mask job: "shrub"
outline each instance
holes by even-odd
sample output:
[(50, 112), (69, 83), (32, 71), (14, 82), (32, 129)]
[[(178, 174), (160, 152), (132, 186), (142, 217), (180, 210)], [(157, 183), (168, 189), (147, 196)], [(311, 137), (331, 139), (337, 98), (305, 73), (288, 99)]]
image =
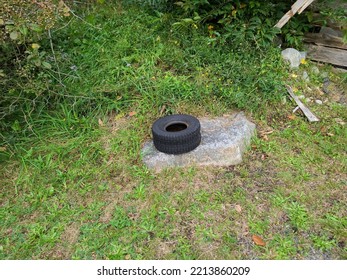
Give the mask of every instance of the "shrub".
[[(6, 118), (23, 110), (23, 106), (28, 103), (34, 104), (38, 101), (37, 97), (43, 94), (47, 89), (47, 82), (36, 78), (46, 76), (45, 70), (52, 68), (52, 59), (48, 58), (52, 56), (51, 49), (48, 43), (46, 49), (40, 44), (43, 39), (49, 40), (50, 30), (60, 24), (62, 18), (70, 16), (70, 10), (68, 6), (64, 1), (50, 0), (44, 1), (34, 0), (30, 1), (24, 0), (9, 0), (1, 4), (0, 9), (0, 51), (3, 55), (0, 58), (0, 86), (2, 90), (0, 97), (0, 119)], [(3, 121), (2, 126), (7, 124)]]

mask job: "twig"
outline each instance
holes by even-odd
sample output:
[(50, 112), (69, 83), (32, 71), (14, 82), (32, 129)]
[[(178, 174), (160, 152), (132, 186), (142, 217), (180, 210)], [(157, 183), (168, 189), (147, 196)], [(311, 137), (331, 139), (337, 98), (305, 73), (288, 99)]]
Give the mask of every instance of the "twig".
[(79, 19), (86, 24), (96, 29), (101, 30), (102, 30), (102, 28), (95, 26), (89, 23), (79, 16), (75, 14), (72, 10), (70, 10), (71, 14)]
[(90, 26), (99, 30), (103, 30), (101, 29), (103, 28), (97, 27), (89, 23), (79, 16), (74, 13), (64, 2), (62, 2), (65, 7), (68, 8), (70, 13), (75, 17), (79, 19), (86, 24)]
[(58, 81), (61, 85), (65, 87), (65, 86), (62, 82), (62, 80), (60, 72), (60, 68), (57, 62), (57, 61), (54, 49), (51, 33), (51, 31), (52, 30), (48, 29), (48, 35), (50, 42), (51, 50), (53, 55), (54, 61), (56, 65), (58, 72), (59, 81)]

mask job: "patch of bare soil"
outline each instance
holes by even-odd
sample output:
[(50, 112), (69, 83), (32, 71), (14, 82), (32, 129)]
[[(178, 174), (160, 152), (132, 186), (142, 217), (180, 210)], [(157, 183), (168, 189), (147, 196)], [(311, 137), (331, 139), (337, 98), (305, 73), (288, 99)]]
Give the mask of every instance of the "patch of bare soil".
[(45, 254), (48, 254), (40, 257), (43, 259), (55, 259), (64, 260), (71, 259), (73, 252), (73, 248), (74, 246), (77, 242), (79, 237), (80, 231), (80, 224), (76, 222), (74, 222), (67, 226), (61, 236), (60, 240), (52, 250), (48, 253)]

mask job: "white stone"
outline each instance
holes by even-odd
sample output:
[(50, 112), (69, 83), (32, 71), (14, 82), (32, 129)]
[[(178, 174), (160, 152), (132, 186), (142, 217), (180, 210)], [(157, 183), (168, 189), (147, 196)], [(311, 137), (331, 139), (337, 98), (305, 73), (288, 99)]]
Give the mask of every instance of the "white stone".
[(324, 103), (322, 101), (317, 99), (316, 101), (315, 99), (315, 103), (321, 105)]
[(171, 155), (160, 152), (155, 148), (152, 141), (146, 142), (142, 150), (142, 158), (147, 167), (158, 172), (165, 168), (189, 166), (228, 166), (238, 164), (242, 162), (242, 155), (249, 145), (252, 137), (255, 133), (255, 124), (247, 120), (243, 113), (241, 112), (230, 116), (222, 117), (213, 119), (205, 118), (199, 119), (201, 126), (201, 134), (202, 138), (201, 143), (196, 149), (188, 153), (177, 155)]
[(293, 48), (287, 48), (281, 52), (283, 59), (290, 62), (290, 67), (293, 68), (298, 68), (301, 62), (301, 60), (303, 56), (299, 51)]
[(300, 52), (299, 52), (302, 60), (303, 58), (305, 60), (307, 56), (307, 52), (303, 51), (302, 51)]

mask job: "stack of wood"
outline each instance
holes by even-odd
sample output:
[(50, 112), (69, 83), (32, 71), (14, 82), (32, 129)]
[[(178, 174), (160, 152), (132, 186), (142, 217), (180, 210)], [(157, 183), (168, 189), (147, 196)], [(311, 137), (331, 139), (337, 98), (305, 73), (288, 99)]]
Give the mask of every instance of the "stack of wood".
[[(343, 41), (342, 27), (332, 21), (328, 19), (329, 20), (324, 20), (327, 22), (327, 26), (319, 26), (319, 33), (309, 33), (305, 34), (304, 38), (304, 42), (308, 44), (308, 53), (307, 57), (312, 60), (320, 62), (329, 63), (341, 67), (347, 67), (347, 45)], [(314, 0), (297, 0), (292, 6), (290, 10), (285, 14), (275, 26), (276, 27), (281, 28), (297, 13), (302, 13), (308, 6), (314, 2)], [(315, 19), (319, 19), (320, 15), (319, 13), (315, 13)]]
[(336, 28), (322, 26), (320, 29), (319, 33), (309, 33), (305, 34), (304, 38), (304, 42), (308, 43), (308, 58), (315, 61), (321, 62), (328, 63), (341, 67), (347, 67), (347, 44), (344, 43), (342, 39), (343, 35), (342, 31)]

